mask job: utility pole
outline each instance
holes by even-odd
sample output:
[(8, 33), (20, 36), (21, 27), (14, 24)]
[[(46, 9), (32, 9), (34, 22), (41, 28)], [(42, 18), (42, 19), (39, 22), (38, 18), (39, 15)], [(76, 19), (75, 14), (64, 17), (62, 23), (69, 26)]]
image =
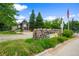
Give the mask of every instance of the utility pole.
[(68, 19), (68, 31), (69, 29), (69, 17)]
[(68, 23), (68, 31), (69, 29), (69, 8), (67, 11), (67, 15)]
[(63, 33), (64, 23), (63, 19), (61, 17), (61, 33)]

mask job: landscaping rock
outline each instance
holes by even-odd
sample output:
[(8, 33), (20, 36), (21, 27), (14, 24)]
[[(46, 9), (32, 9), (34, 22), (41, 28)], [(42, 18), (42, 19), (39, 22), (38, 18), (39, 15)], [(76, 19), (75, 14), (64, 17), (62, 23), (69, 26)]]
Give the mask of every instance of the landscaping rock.
[(59, 34), (60, 30), (59, 32), (59, 29), (34, 29), (33, 34), (33, 39), (40, 39), (49, 38), (50, 36), (48, 35), (52, 34), (56, 34), (55, 33)]

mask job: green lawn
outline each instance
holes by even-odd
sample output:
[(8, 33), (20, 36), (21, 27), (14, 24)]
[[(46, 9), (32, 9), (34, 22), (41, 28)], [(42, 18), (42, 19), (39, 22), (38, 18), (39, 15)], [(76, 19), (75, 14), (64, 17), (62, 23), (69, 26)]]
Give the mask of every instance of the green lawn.
[(10, 31), (0, 31), (0, 34), (5, 34), (3, 35), (8, 34), (18, 34), (18, 33)]
[[(3, 55), (10, 56), (25, 56), (34, 55), (39, 53), (45, 50), (46, 49), (54, 47), (61, 42), (63, 42), (69, 38), (67, 38), (63, 37), (63, 40), (60, 36), (60, 38), (57, 37), (58, 38), (44, 39), (39, 40), (27, 39), (23, 40), (21, 39), (17, 40), (5, 41), (0, 43), (0, 56), (5, 56)], [(60, 40), (58, 39), (62, 39)]]

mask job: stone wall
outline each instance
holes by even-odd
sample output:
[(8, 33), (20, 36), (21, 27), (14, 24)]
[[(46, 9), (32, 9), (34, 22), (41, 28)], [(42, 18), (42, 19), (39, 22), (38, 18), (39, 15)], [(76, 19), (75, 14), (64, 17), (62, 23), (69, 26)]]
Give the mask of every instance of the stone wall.
[(34, 29), (33, 34), (33, 38), (36, 39), (43, 39), (41, 38), (45, 39), (43, 38), (49, 38), (50, 37), (49, 34), (59, 33), (60, 32), (59, 29)]

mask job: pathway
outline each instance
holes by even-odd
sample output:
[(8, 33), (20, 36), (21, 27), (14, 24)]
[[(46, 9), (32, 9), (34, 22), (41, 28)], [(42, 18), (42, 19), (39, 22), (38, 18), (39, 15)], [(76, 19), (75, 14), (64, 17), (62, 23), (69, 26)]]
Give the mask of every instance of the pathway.
[(9, 40), (10, 40), (23, 39), (32, 38), (33, 34), (32, 32), (25, 32), (22, 34), (18, 34), (12, 35), (14, 34), (10, 35), (0, 35), (0, 41)]

